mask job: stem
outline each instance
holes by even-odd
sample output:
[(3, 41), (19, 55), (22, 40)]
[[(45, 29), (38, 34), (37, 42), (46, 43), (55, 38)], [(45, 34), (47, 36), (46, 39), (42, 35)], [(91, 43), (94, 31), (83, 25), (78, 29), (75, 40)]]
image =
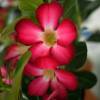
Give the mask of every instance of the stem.
[(21, 87), (22, 76), (23, 74), (24, 67), (27, 63), (29, 60), (31, 56), (31, 52), (26, 52), (21, 58), (18, 62), (17, 65), (14, 75), (15, 77), (14, 78), (12, 87), (10, 92), (8, 93), (7, 93), (6, 97), (7, 95), (7, 99), (4, 100), (19, 100), (19, 95)]

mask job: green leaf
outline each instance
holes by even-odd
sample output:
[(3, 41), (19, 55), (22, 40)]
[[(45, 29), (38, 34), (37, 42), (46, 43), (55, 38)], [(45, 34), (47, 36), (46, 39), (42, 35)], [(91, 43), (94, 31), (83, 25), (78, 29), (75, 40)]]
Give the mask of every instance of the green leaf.
[(79, 82), (79, 87), (87, 89), (91, 88), (97, 83), (97, 79), (95, 75), (91, 72), (83, 71), (79, 71), (81, 72), (77, 72), (76, 74), (78, 78)]
[(76, 42), (75, 45), (76, 50), (76, 54), (75, 57), (69, 65), (67, 65), (67, 69), (72, 71), (76, 71), (77, 70), (83, 66), (87, 58), (87, 48), (86, 43), (82, 42)]
[(80, 17), (78, 5), (78, 1), (76, 0), (61, 0), (63, 1), (62, 4), (63, 2), (64, 12), (64, 18), (71, 18), (79, 27), (80, 23)]
[(0, 43), (4, 45), (5, 46), (7, 46), (13, 42), (12, 40), (14, 39), (11, 39), (10, 34), (11, 36), (12, 32), (15, 32), (14, 28), (15, 30), (15, 26), (17, 22), (18, 21), (24, 17), (19, 17), (21, 18), (18, 18), (12, 23), (5, 27), (1, 33), (0, 34)]
[(78, 89), (77, 90), (72, 92), (73, 91), (69, 92), (68, 93), (68, 100), (84, 100), (85, 94), (85, 93), (84, 89), (80, 88)]
[(36, 9), (39, 5), (43, 3), (43, 0), (28, 0), (30, 1), (24, 0), (18, 0), (18, 6), (22, 13), (22, 15), (32, 17), (34, 17), (34, 14)]
[[(19, 95), (20, 91), (21, 85), (22, 76), (24, 67), (27, 63), (29, 60), (31, 56), (31, 53), (29, 51), (25, 53), (18, 62), (17, 65), (17, 66), (14, 76), (15, 76), (13, 82), (12, 88), (10, 92), (9, 92), (7, 96), (7, 100), (18, 100)], [(5, 98), (5, 100), (6, 100), (6, 99)]]

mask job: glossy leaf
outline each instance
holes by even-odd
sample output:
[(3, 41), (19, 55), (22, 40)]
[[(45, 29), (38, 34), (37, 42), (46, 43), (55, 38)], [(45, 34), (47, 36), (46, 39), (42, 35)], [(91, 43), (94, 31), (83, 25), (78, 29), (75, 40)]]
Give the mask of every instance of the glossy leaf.
[(77, 72), (76, 74), (78, 78), (79, 82), (79, 87), (82, 88), (88, 89), (93, 87), (97, 82), (97, 79), (95, 75), (91, 72), (83, 71), (79, 71), (81, 72)]
[(80, 23), (80, 16), (79, 11), (78, 4), (77, 0), (61, 0), (61, 3), (63, 3), (64, 11), (64, 18), (71, 18), (78, 26)]
[(72, 71), (76, 71), (77, 70), (83, 66), (87, 58), (87, 48), (86, 43), (82, 42), (76, 42), (75, 45), (76, 50), (76, 54), (75, 57), (69, 65), (67, 65), (67, 69)]

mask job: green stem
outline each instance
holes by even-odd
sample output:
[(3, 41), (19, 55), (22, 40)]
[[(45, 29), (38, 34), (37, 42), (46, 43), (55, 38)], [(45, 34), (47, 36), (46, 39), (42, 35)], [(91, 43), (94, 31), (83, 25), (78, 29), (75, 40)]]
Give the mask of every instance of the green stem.
[(17, 65), (16, 70), (14, 74), (15, 77), (14, 78), (12, 87), (10, 92), (6, 94), (7, 99), (4, 100), (19, 100), (19, 97), (21, 88), (21, 84), (22, 78), (24, 67), (27, 63), (29, 60), (31, 56), (31, 52), (26, 52), (21, 58), (18, 62)]

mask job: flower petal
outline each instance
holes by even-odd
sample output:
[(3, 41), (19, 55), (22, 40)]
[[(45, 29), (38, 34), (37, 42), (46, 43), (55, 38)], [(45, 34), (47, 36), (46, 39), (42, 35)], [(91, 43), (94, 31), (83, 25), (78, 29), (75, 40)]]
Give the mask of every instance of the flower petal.
[(71, 20), (67, 19), (63, 20), (61, 24), (59, 26), (56, 31), (57, 35), (58, 43), (64, 46), (68, 46), (68, 44), (72, 43), (77, 37), (77, 30), (75, 25)]
[(25, 66), (24, 70), (24, 74), (27, 76), (41, 76), (43, 74), (43, 70), (38, 68), (38, 67), (35, 66), (30, 63), (29, 63)]
[(37, 42), (41, 41), (41, 36), (42, 30), (29, 19), (21, 19), (16, 25), (16, 30), (18, 38), (19, 41), (24, 44), (29, 45), (30, 45)]
[(57, 70), (56, 73), (56, 75), (60, 82), (63, 83), (66, 88), (70, 90), (76, 90), (78, 85), (77, 81), (77, 77), (73, 74), (70, 72), (66, 72), (62, 70)]
[(29, 85), (28, 88), (28, 92), (30, 96), (43, 96), (46, 92), (48, 90), (49, 84), (49, 79), (41, 77), (39, 78), (34, 79)]
[(33, 46), (32, 45), (32, 49), (31, 47), (30, 50), (32, 53), (31, 61), (37, 60), (35, 59), (41, 57), (48, 55), (49, 51), (49, 46), (48, 48), (45, 44), (41, 43), (38, 43), (40, 44), (37, 44)]
[(37, 18), (44, 29), (50, 28), (48, 29), (52, 28), (51, 29), (57, 28), (56, 27), (58, 23), (59, 18), (62, 16), (63, 11), (61, 5), (55, 2), (51, 2), (53, 3), (45, 3), (39, 6), (39, 7), (36, 12)]
[(58, 91), (54, 90), (55, 91), (51, 91), (53, 92), (49, 94), (45, 94), (43, 97), (43, 100), (67, 100), (60, 97), (59, 96)]
[(63, 65), (61, 64), (66, 64), (71, 63), (69, 62), (73, 59), (74, 55), (74, 47), (71, 45), (70, 45), (67, 47), (66, 48), (61, 46), (57, 44), (52, 48), (51, 52), (52, 56), (59, 62), (59, 64)]
[[(52, 90), (56, 92), (55, 95), (56, 93), (55, 98), (61, 98), (60, 99), (61, 100), (65, 100), (65, 99), (67, 96), (67, 91), (66, 91), (64, 86), (56, 79), (55, 79), (51, 81), (51, 88), (54, 89)], [(56, 99), (58, 100), (60, 100), (58, 99)]]
[(41, 68), (46, 69), (53, 69), (57, 68), (57, 64), (58, 65), (56, 61), (51, 57), (49, 56), (44, 56), (46, 57), (42, 57), (36, 60), (35, 63), (35, 64)]
[(10, 46), (7, 48), (7, 51), (5, 55), (4, 59), (7, 60), (11, 59), (20, 55), (20, 51), (18, 45), (14, 44)]

